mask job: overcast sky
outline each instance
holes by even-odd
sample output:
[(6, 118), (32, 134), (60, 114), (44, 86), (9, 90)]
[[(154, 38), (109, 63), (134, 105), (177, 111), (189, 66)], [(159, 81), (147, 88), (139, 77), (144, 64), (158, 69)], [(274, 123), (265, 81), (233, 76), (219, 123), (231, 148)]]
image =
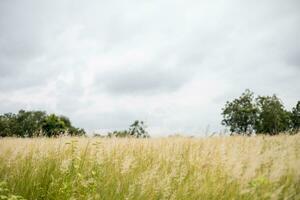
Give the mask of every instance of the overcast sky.
[(131, 0), (127, 1), (121, 0), (100, 1), (54, 0), (45, 1), (37, 0), (0, 0), (0, 113), (16, 112), (20, 109), (35, 110), (43, 110), (68, 116), (75, 126), (82, 127), (89, 131), (104, 132), (108, 130), (124, 129), (136, 119), (145, 120), (151, 135), (165, 135), (173, 133), (183, 133), (189, 135), (200, 135), (206, 132), (221, 131), (224, 127), (220, 126), (222, 108), (227, 100), (231, 100), (239, 95), (247, 88), (260, 95), (268, 95), (277, 94), (289, 110), (300, 98), (300, 0)]

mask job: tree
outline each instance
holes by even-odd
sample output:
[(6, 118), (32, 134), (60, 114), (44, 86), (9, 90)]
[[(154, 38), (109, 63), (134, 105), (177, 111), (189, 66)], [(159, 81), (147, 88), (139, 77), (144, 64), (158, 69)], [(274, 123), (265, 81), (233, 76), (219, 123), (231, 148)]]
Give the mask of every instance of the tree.
[(270, 96), (258, 96), (253, 102), (253, 93), (247, 90), (237, 99), (235, 99), (231, 102), (227, 102), (224, 109), (222, 113), (224, 118), (222, 122), (223, 125), (229, 126), (232, 133), (235, 132), (239, 134), (245, 134), (250, 135), (253, 131), (257, 134), (266, 134), (275, 135), (281, 132), (287, 132), (291, 130), (295, 132), (299, 131), (300, 123), (300, 102), (298, 102), (295, 108), (293, 108), (292, 112), (285, 110), (284, 106), (281, 101), (276, 95)]
[(0, 116), (0, 137), (14, 136), (21, 137), (29, 137), (38, 136), (44, 134), (47, 136), (56, 136), (63, 133), (66, 133), (73, 136), (74, 135), (80, 136), (85, 134), (84, 129), (77, 128), (72, 126), (71, 122), (68, 117), (62, 116), (56, 116), (55, 114), (47, 115), (46, 112), (40, 111), (29, 111), (21, 110), (16, 114), (10, 113), (6, 113)]
[(41, 123), (45, 120), (46, 116), (46, 113), (41, 111), (30, 111), (20, 110), (16, 116), (16, 121), (14, 134), (18, 135), (16, 136), (27, 137), (31, 137), (37, 134), (41, 131)]
[(57, 136), (63, 134), (67, 134), (73, 136), (80, 136), (85, 135), (85, 133), (84, 129), (77, 128), (72, 126), (71, 121), (65, 116), (57, 116), (54, 114), (50, 114), (52, 115), (47, 116), (43, 123), (42, 124), (42, 129), (45, 135), (49, 137), (53, 136)]
[(285, 110), (283, 105), (279, 98), (275, 95), (271, 96), (259, 96), (256, 100), (256, 105), (258, 109), (258, 113), (256, 123), (255, 125), (256, 133), (260, 134), (264, 134), (266, 133), (271, 135), (275, 135), (281, 132), (288, 131), (290, 128), (290, 116), (289, 112)]
[(149, 135), (146, 130), (146, 127), (143, 121), (140, 121), (136, 120), (131, 126), (130, 124), (129, 133), (130, 135), (138, 138), (148, 138), (149, 136)]
[(11, 113), (7, 113), (5, 114), (0, 116), (0, 136), (4, 137), (7, 136), (29, 137), (31, 137), (38, 133), (41, 129), (40, 125), (43, 120), (45, 119), (46, 115), (46, 113), (41, 111), (27, 111), (21, 110), (16, 114)]
[(231, 102), (227, 102), (223, 110), (222, 114), (224, 119), (222, 120), (222, 124), (230, 128), (230, 131), (233, 133), (250, 135), (253, 132), (256, 120), (257, 110), (253, 101), (254, 97), (253, 96), (253, 92), (247, 89), (239, 98), (235, 99)]
[(64, 133), (67, 127), (66, 126), (64, 122), (57, 116), (53, 114), (47, 116), (42, 124), (42, 129), (45, 135), (49, 137), (53, 136), (57, 136)]
[(128, 131), (126, 130), (122, 130), (120, 131), (116, 131), (110, 132), (108, 133), (108, 137), (119, 137), (123, 138), (128, 137), (132, 137)]
[(86, 134), (85, 130), (81, 128), (76, 128), (72, 126), (68, 128), (67, 131), (68, 135), (75, 136), (82, 136)]
[(298, 101), (296, 105), (292, 110), (291, 115), (292, 130), (295, 134), (296, 133), (300, 131), (300, 101)]
[(14, 132), (12, 124), (13, 125), (15, 123), (16, 115), (12, 113), (7, 113), (5, 114), (0, 116), (0, 137), (2, 137), (13, 136), (13, 132)]
[(146, 138), (150, 137), (146, 130), (146, 126), (143, 121), (139, 121), (137, 120), (132, 124), (130, 125), (129, 130), (117, 131), (115, 131), (108, 133), (108, 137), (129, 137), (142, 138)]
[(59, 120), (63, 121), (67, 128), (68, 127), (72, 127), (72, 125), (70, 119), (67, 117), (62, 115), (58, 117), (61, 119)]
[(68, 135), (75, 136), (80, 136), (85, 135), (85, 133), (84, 129), (78, 128), (73, 127), (71, 122), (69, 118), (65, 116), (60, 116), (59, 119), (64, 122), (66, 129), (66, 133), (67, 131)]

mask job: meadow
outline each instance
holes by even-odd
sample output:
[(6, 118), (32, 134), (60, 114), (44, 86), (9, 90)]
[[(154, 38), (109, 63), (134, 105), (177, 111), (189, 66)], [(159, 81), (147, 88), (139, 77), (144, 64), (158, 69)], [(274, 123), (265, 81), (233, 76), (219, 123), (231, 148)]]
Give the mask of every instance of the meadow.
[(51, 138), (6, 138), (0, 139), (0, 199), (52, 199), (59, 200), (80, 199), (84, 200), (95, 199), (200, 199), (300, 199), (300, 134), (290, 136), (289, 135), (244, 137), (240, 136), (226, 137), (196, 138), (186, 138), (182, 137), (154, 139), (114, 138), (75, 138), (71, 137)]

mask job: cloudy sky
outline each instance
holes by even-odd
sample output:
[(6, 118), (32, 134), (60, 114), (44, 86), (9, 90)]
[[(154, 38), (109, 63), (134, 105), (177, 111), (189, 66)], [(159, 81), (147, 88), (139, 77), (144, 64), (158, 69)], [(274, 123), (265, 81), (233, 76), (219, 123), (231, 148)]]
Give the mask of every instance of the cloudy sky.
[(0, 0), (0, 113), (16, 112), (20, 109), (43, 110), (68, 116), (76, 126), (92, 131), (104, 132), (108, 130), (124, 129), (135, 119), (145, 120), (152, 135), (166, 135), (172, 133), (179, 133), (200, 135), (207, 131), (222, 131), (220, 112), (225, 102), (239, 96), (247, 87), (257, 94), (266, 95), (278, 94), (289, 110), (300, 98), (300, 0), (294, 0), (131, 0), (127, 1), (119, 0), (102, 1), (56, 0), (43, 1), (37, 0)]

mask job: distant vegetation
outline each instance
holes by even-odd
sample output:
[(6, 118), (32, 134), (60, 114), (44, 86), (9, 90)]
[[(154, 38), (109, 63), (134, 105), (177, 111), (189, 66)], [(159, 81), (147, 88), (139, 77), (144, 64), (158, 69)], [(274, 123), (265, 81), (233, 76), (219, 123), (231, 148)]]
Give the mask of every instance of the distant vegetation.
[[(247, 89), (241, 96), (231, 101), (227, 101), (222, 111), (222, 115), (223, 117), (222, 124), (229, 128), (231, 135), (237, 134), (242, 135), (261, 134), (276, 135), (280, 133), (285, 133), (294, 134), (300, 131), (300, 100), (291, 111), (286, 110), (281, 100), (276, 95), (270, 96), (262, 96), (254, 97), (254, 93)], [(42, 136), (53, 137), (61, 135), (81, 136), (86, 134), (84, 129), (74, 127), (66, 116), (58, 116), (54, 114), (49, 115), (45, 112), (41, 111), (30, 111), (20, 110), (17, 114), (11, 113), (6, 113), (0, 116), (0, 137), (10, 137), (14, 136), (19, 137), (31, 137)], [(146, 138), (150, 137), (146, 129), (146, 124), (142, 121), (137, 120), (126, 130), (109, 132), (107, 136), (96, 134), (93, 136), (100, 137), (125, 137)]]
[(300, 129), (300, 101), (298, 101), (295, 107), (290, 111), (286, 110), (283, 104), (279, 98), (275, 95), (271, 96), (259, 96), (256, 98), (254, 98), (254, 94), (250, 90), (246, 90), (240, 97), (230, 102), (227, 102), (222, 112), (223, 118), (222, 124), (230, 128), (230, 131), (233, 133), (245, 135), (250, 135), (253, 133), (259, 134), (263, 134), (276, 135), (282, 132), (297, 133)]
[(17, 114), (9, 113), (4, 114), (0, 116), (0, 137), (5, 137), (9, 136), (10, 137), (14, 136), (19, 137), (25, 137), (46, 136), (50, 137), (52, 136), (56, 136), (64, 134), (74, 136), (78, 136), (85, 135), (84, 129), (77, 128), (72, 125), (70, 120), (65, 116), (58, 116), (54, 114), (49, 115), (42, 111), (30, 111), (20, 110)]
[[(20, 110), (17, 114), (11, 113), (6, 113), (0, 116), (0, 137), (35, 137), (40, 136), (55, 137), (61, 135), (78, 136), (82, 136), (86, 134), (84, 129), (74, 127), (68, 117), (64, 116), (58, 116), (54, 114), (48, 114), (43, 111), (30, 111)], [(128, 130), (117, 131), (109, 132), (107, 137), (123, 137), (144, 138), (148, 138), (150, 137), (146, 129), (146, 124), (142, 121), (137, 120), (132, 124), (131, 124)], [(98, 134), (93, 135), (99, 137), (106, 137)]]
[(131, 125), (130, 126), (128, 130), (118, 131), (109, 132), (108, 135), (108, 137), (127, 137), (144, 138), (148, 138), (150, 137), (147, 131), (146, 130), (146, 126), (143, 121), (139, 121), (137, 120)]

